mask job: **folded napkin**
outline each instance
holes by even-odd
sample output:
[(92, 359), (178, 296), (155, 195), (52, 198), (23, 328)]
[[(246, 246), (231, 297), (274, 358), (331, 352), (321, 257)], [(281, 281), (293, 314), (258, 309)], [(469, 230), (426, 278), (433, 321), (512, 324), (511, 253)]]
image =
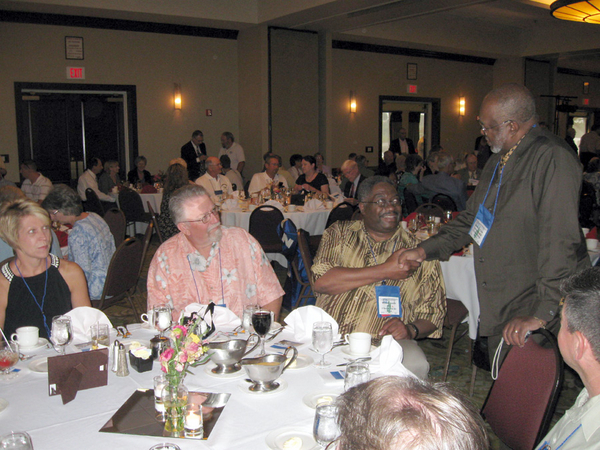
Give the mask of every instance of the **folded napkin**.
[(91, 338), (90, 331), (90, 326), (97, 323), (109, 325), (109, 331), (113, 326), (107, 316), (101, 311), (95, 308), (89, 307), (76, 307), (64, 315), (70, 316), (73, 330), (73, 339), (72, 344), (76, 344), (89, 342)]
[(239, 207), (238, 200), (236, 199), (227, 199), (221, 206), (221, 210), (224, 211), (241, 211), (241, 208)]
[(323, 202), (317, 199), (312, 199), (305, 203), (304, 208), (305, 211), (310, 211), (325, 210), (326, 208), (323, 203)]
[(310, 342), (312, 339), (312, 329), (315, 322), (323, 321), (330, 322), (332, 325), (334, 340), (338, 339), (339, 327), (336, 321), (322, 309), (311, 305), (298, 308), (293, 311), (285, 318), (285, 322), (292, 333), (294, 333), (294, 339), (297, 341)]
[(265, 202), (263, 206), (272, 206), (278, 209), (282, 212), (284, 212), (284, 208), (282, 204), (279, 202), (275, 200), (270, 200), (266, 202)]
[[(216, 329), (218, 330), (223, 329), (230, 330), (235, 328), (241, 324), (241, 319), (237, 316), (229, 309), (227, 307), (215, 306), (212, 319)], [(197, 303), (193, 303), (186, 306), (182, 313), (186, 316), (192, 315), (190, 313), (197, 312), (201, 317), (208, 306)], [(210, 320), (207, 316), (208, 325), (210, 326)]]

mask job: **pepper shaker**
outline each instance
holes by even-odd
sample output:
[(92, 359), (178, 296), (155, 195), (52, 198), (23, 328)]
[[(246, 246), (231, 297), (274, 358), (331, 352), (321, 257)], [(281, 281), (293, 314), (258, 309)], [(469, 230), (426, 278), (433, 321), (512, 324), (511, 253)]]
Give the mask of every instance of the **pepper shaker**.
[(118, 364), (118, 359), (120, 342), (116, 339), (113, 343), (111, 351), (112, 361), (112, 366), (111, 368), (112, 372), (117, 372)]
[(128, 364), (126, 356), (126, 351), (124, 345), (120, 343), (119, 348), (118, 355), (117, 376), (122, 377), (128, 376), (129, 374)]

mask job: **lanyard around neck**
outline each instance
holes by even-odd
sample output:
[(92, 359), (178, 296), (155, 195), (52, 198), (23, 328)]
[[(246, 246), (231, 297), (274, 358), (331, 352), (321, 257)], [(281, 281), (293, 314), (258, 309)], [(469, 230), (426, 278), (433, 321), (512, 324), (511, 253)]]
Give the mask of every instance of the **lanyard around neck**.
[[(370, 236), (367, 236), (367, 240), (371, 254), (374, 260), (376, 265), (378, 264), (377, 258), (374, 252), (373, 246), (372, 245), (370, 241)], [(395, 251), (395, 250), (399, 237), (398, 235), (394, 242), (394, 245), (392, 251), (392, 255)], [(384, 285), (386, 284), (385, 280), (383, 280), (382, 283)]]
[[(493, 216), (495, 216), (496, 208), (501, 185), (502, 182), (503, 172), (505, 165), (501, 168), (500, 178), (498, 188), (495, 199), (493, 211)], [(494, 170), (494, 172), (487, 190), (486, 193), (485, 197), (482, 203), (485, 208), (485, 203), (487, 199), (490, 189), (494, 181), (500, 161), (499, 160)]]

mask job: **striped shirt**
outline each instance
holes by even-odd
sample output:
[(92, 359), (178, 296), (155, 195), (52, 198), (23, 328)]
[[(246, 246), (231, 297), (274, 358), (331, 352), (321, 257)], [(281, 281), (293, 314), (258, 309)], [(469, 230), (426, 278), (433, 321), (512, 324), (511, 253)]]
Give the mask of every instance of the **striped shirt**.
[[(403, 248), (414, 248), (419, 242), (399, 227), (394, 235), (388, 240), (377, 242), (370, 236), (362, 221), (338, 221), (324, 232), (312, 269), (316, 280), (335, 267), (361, 268), (383, 264), (393, 252)], [(422, 263), (419, 269), (410, 277), (404, 280), (386, 280), (386, 285), (400, 286), (404, 323), (409, 323), (419, 319), (429, 320), (438, 328), (429, 337), (439, 339), (442, 335), (442, 326), (446, 312), (445, 289), (440, 266), (438, 261), (428, 261)], [(368, 332), (375, 338), (387, 319), (378, 317), (375, 287), (383, 283), (370, 284), (336, 295), (317, 294), (317, 306), (321, 307), (338, 322), (342, 334), (358, 331)], [(371, 246), (377, 260), (372, 257)]]

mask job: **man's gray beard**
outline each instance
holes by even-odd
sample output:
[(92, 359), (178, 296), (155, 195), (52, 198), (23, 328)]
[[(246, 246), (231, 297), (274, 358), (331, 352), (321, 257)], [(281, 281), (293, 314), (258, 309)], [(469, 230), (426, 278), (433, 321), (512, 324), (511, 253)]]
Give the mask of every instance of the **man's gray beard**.
[(222, 231), (221, 224), (216, 224), (214, 227), (208, 230), (208, 238), (211, 243), (219, 243), (222, 238)]
[(495, 154), (499, 153), (502, 149), (502, 148), (498, 146), (495, 146), (491, 147), (491, 152)]

